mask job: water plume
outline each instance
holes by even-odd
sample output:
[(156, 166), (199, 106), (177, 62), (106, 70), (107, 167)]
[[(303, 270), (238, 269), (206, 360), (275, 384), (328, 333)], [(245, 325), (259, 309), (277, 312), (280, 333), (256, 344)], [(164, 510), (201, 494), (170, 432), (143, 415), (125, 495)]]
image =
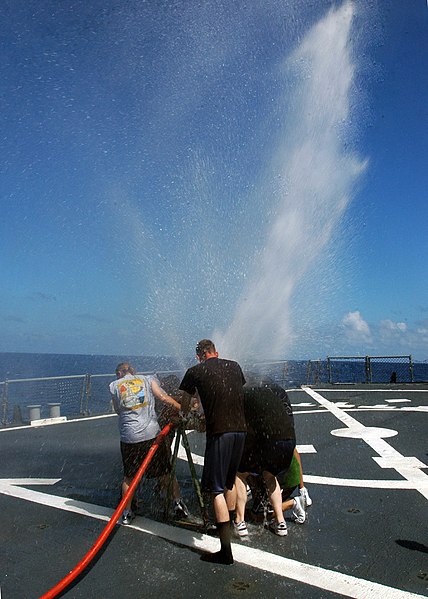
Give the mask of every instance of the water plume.
[(339, 8), (331, 11), (310, 30), (284, 64), (285, 87), (282, 108), (285, 115), (280, 126), (280, 136), (266, 178), (269, 182), (259, 192), (261, 199), (268, 193), (274, 194), (277, 201), (276, 212), (264, 247), (257, 259), (236, 307), (232, 322), (224, 333), (215, 332), (214, 337), (222, 355), (244, 360), (250, 358), (276, 359), (285, 357), (284, 353), (290, 349), (298, 327), (291, 319), (290, 302), (297, 287), (315, 260), (327, 246), (352, 197), (356, 183), (366, 164), (352, 152), (353, 118), (353, 90), (355, 71), (352, 53), (351, 30), (355, 10), (352, 2), (346, 2)]

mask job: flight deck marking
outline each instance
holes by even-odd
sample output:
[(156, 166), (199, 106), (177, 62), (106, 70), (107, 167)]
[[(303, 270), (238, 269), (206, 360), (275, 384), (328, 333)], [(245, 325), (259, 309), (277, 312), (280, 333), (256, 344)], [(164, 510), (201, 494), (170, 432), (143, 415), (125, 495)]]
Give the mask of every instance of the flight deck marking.
[[(383, 439), (381, 435), (376, 434), (376, 427), (367, 427), (359, 422), (354, 418), (334, 404), (312, 389), (307, 387), (301, 387), (305, 392), (328, 410), (349, 428), (353, 433), (353, 438), (360, 438), (376, 451), (382, 460), (380, 464), (382, 468), (392, 468), (398, 472), (403, 478), (414, 484), (414, 489), (421, 493), (424, 497), (428, 499), (428, 476), (420, 469), (428, 467), (417, 460), (418, 464), (415, 462), (416, 458), (405, 457), (392, 447)], [(373, 459), (376, 461), (380, 458), (374, 457)]]
[[(345, 407), (346, 412), (362, 412), (366, 411), (371, 412), (377, 411), (384, 412), (382, 411), (407, 412), (428, 412), (428, 406), (414, 406), (410, 407), (406, 406), (401, 407), (383, 406), (379, 408), (373, 409), (373, 406), (360, 406), (362, 407), (351, 408)], [(327, 414), (329, 410), (323, 409), (312, 409), (310, 410), (293, 410), (293, 415), (300, 414)]]
[[(384, 393), (409, 393), (409, 389), (404, 389), (396, 388), (398, 389), (384, 388), (377, 389), (369, 388), (355, 388), (351, 387), (351, 383), (349, 388), (317, 388), (317, 392), (336, 392), (355, 393), (353, 392), (375, 393), (379, 392)], [(427, 393), (427, 389), (410, 389), (410, 393)], [(294, 391), (297, 389), (288, 389), (288, 391)], [(305, 386), (302, 386), (303, 389)]]
[[(55, 426), (53, 425), (69, 424), (79, 422), (83, 422), (114, 417), (117, 417), (117, 414), (100, 414), (102, 415), (91, 416), (87, 416), (83, 418), (78, 418), (62, 420), (58, 422), (44, 423), (33, 426), (30, 424), (16, 426), (12, 426), (4, 428), (0, 428), (0, 433), (3, 432), (13, 431), (25, 429), (31, 429), (36, 430), (45, 426), (50, 425)], [(37, 422), (42, 422), (41, 420)]]
[[(232, 543), (235, 561), (265, 572), (269, 572), (283, 578), (292, 580), (351, 598), (379, 599), (379, 597), (388, 597), (388, 599), (423, 599), (424, 596), (410, 592), (323, 568), (267, 552), (240, 544)], [(104, 521), (108, 521), (114, 512), (112, 509), (71, 499), (30, 490), (12, 483), (12, 479), (0, 479), (0, 493), (50, 507), (83, 515)], [(141, 532), (162, 538), (168, 541), (203, 551), (216, 551), (218, 547), (218, 539), (201, 533), (196, 533), (141, 517), (139, 517), (127, 527)], [(20, 481), (27, 480), (34, 484), (39, 480), (58, 480), (56, 479), (15, 479)]]
[[(388, 480), (378, 479), (380, 480), (348, 479), (304, 474), (305, 483), (316, 484), (320, 484), (334, 486), (338, 486), (362, 488), (384, 489), (407, 490), (415, 490), (416, 487), (414, 481), (402, 480)], [(417, 484), (417, 489), (424, 488), (428, 493), (428, 481), (424, 483), (419, 481)]]
[(411, 400), (409, 399), (404, 398), (400, 399), (386, 399), (385, 402), (392, 403), (398, 403), (411, 402)]
[[(299, 453), (302, 454), (317, 453), (317, 452), (314, 446), (310, 444), (306, 445), (297, 445), (296, 447)], [(204, 466), (204, 457), (195, 453), (191, 452), (191, 456), (193, 461), (195, 465)], [(187, 461), (187, 455), (184, 447), (181, 441), (178, 451), (177, 458)], [(188, 437), (190, 433), (196, 431), (188, 431), (187, 433)]]

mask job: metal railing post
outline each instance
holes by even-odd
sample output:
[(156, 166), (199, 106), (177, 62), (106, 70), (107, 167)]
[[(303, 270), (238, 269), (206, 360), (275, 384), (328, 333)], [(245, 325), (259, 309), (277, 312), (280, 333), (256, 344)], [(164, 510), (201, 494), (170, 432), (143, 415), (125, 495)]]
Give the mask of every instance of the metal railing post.
[(88, 374), (85, 374), (82, 380), (82, 385), (80, 393), (80, 415), (86, 415), (87, 399), (87, 380)]
[(89, 407), (91, 396), (91, 375), (88, 373), (86, 376), (86, 415), (90, 415), (90, 411)]
[(310, 382), (311, 364), (311, 360), (309, 360), (307, 365), (306, 382), (309, 386)]
[(414, 375), (413, 368), (412, 355), (409, 355), (409, 366), (410, 378), (410, 382), (413, 383), (414, 381)]
[(371, 367), (370, 358), (369, 356), (365, 356), (365, 372), (366, 384), (371, 383), (372, 376), (371, 373)]
[(8, 408), (8, 381), (7, 378), (4, 382), (4, 384), (2, 396), (2, 422), (3, 426), (8, 424), (7, 416)]

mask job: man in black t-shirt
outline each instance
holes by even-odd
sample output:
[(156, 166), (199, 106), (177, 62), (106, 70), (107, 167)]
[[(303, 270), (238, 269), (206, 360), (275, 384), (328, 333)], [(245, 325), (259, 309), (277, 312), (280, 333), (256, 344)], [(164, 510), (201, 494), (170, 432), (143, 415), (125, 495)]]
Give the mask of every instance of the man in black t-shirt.
[(206, 422), (206, 445), (202, 483), (203, 490), (212, 493), (214, 510), (221, 543), (221, 550), (213, 554), (204, 554), (201, 559), (214, 563), (229, 564), (233, 563), (230, 541), (230, 520), (228, 502), (232, 497), (231, 493), (244, 447), (246, 428), (243, 387), (245, 379), (240, 366), (236, 361), (220, 359), (212, 341), (205, 339), (197, 343), (196, 354), (199, 364), (188, 369), (179, 387), (184, 391), (182, 406), (190, 405), (191, 397), (198, 393), (204, 411)]

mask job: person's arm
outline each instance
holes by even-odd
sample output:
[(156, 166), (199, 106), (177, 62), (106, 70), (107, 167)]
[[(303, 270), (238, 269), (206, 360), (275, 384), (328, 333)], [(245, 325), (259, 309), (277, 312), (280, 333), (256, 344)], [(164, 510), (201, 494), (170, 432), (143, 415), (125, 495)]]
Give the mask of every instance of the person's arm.
[(193, 396), (188, 393), (184, 391), (183, 390), (183, 395), (182, 399), (181, 408), (183, 414), (188, 414), (192, 402), (192, 398)]
[(120, 414), (117, 406), (115, 388), (115, 382), (111, 382), (109, 386), (110, 396), (110, 401), (112, 409), (116, 414)]
[(182, 409), (181, 405), (174, 399), (165, 392), (160, 386), (158, 382), (154, 379), (151, 380), (151, 386), (154, 396), (161, 401), (172, 406), (178, 410)]
[(187, 415), (191, 408), (193, 402), (193, 398), (196, 398), (197, 393), (197, 389), (195, 384), (193, 372), (193, 368), (187, 370), (182, 380), (179, 388), (183, 393), (181, 403), (181, 409), (183, 414)]
[(114, 394), (111, 394), (111, 403), (112, 411), (113, 409), (116, 414), (120, 414), (119, 413), (116, 403), (115, 399), (116, 399)]

